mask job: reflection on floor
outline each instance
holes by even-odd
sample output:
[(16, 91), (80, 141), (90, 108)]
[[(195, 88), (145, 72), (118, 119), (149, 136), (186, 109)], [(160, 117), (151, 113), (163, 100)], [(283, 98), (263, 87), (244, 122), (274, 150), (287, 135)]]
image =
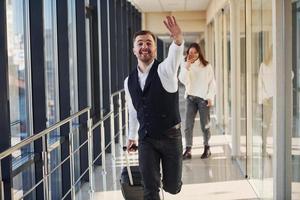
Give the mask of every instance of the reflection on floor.
[[(228, 199), (232, 200), (251, 199), (257, 199), (256, 195), (249, 183), (242, 174), (240, 168), (235, 160), (231, 156), (230, 146), (229, 142), (221, 130), (217, 128), (214, 117), (212, 117), (211, 124), (211, 128), (212, 136), (210, 141), (212, 156), (208, 159), (202, 160), (200, 157), (203, 151), (203, 144), (202, 133), (200, 127), (199, 117), (197, 116), (194, 129), (194, 137), (192, 153), (192, 159), (183, 162), (183, 184), (182, 191), (177, 195), (171, 195), (167, 193), (164, 193), (164, 200), (188, 200), (211, 199), (215, 200), (218, 199), (223, 200)], [(112, 160), (108, 153), (106, 159), (105, 171), (101, 166), (96, 167), (94, 171), (94, 181), (95, 185), (93, 199), (110, 200), (122, 200), (123, 198), (120, 189), (119, 179), (121, 170), (125, 165), (124, 155), (121, 149), (117, 144), (116, 149), (116, 160)], [(183, 92), (180, 88), (180, 110), (182, 121), (182, 132), (184, 137), (185, 105), (185, 101), (183, 97)], [(88, 199), (89, 195), (88, 190), (89, 192), (88, 184), (84, 184), (76, 196), (77, 199)], [(132, 165), (138, 165), (137, 155), (133, 154), (130, 161)], [(185, 141), (183, 137), (183, 145), (185, 148)]]
[[(167, 200), (180, 200), (188, 199), (188, 200), (205, 199), (256, 199), (256, 195), (249, 183), (241, 174), (236, 162), (230, 157), (230, 149), (224, 136), (220, 135), (213, 135), (211, 139), (211, 145), (212, 157), (204, 160), (200, 159), (200, 156), (203, 151), (202, 137), (198, 136), (195, 137), (192, 153), (193, 158), (183, 162), (183, 182), (184, 184), (181, 192), (177, 195), (171, 195), (165, 192), (163, 197)], [(120, 189), (119, 179), (121, 169), (125, 166), (125, 161), (123, 157), (122, 152), (118, 150), (116, 160), (112, 160), (109, 156), (106, 159), (106, 170), (105, 174), (100, 166), (95, 169), (94, 178), (95, 188), (94, 199), (109, 200), (119, 200), (123, 199)], [(77, 195), (77, 199), (88, 199), (88, 188), (85, 184)], [(137, 154), (132, 154), (130, 157), (130, 163), (133, 165), (138, 165)]]
[[(257, 199), (255, 194), (249, 184), (246, 180), (235, 180), (237, 181), (217, 182), (210, 183), (194, 184), (187, 184), (183, 185), (182, 190), (179, 194), (175, 195), (167, 194), (169, 193), (164, 193), (164, 200), (196, 200), (202, 199), (209, 200), (240, 200), (244, 199), (246, 200), (253, 199)], [(123, 199), (121, 191), (111, 191), (107, 192), (99, 192), (94, 195), (94, 199), (109, 200), (121, 200)]]

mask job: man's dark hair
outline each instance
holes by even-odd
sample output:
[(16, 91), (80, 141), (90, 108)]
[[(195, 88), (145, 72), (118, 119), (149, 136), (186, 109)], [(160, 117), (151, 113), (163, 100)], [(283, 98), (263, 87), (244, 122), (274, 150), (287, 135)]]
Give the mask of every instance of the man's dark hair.
[(155, 44), (156, 42), (156, 37), (151, 31), (147, 30), (140, 30), (142, 31), (135, 32), (133, 38), (133, 42), (134, 42), (137, 36), (144, 35), (151, 35), (153, 37)]

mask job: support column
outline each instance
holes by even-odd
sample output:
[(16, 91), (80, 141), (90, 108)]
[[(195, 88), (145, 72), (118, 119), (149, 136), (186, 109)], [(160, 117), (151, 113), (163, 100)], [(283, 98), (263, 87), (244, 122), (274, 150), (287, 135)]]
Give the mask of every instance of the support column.
[(216, 108), (217, 124), (222, 126), (223, 122), (223, 77), (223, 73), (222, 50), (222, 28), (219, 15), (218, 15), (214, 17), (215, 31), (215, 50), (216, 48), (215, 55), (216, 60), (215, 63), (215, 69), (216, 79), (218, 91), (216, 95)]
[(239, 12), (239, 0), (230, 0), (230, 39), (231, 49), (230, 47), (231, 53), (230, 52), (231, 60), (231, 96), (232, 104), (231, 109), (232, 117), (231, 124), (232, 130), (231, 128), (232, 138), (232, 156), (236, 157), (240, 155), (240, 130), (241, 132), (240, 125), (241, 112), (240, 109), (240, 81), (240, 42), (239, 31), (240, 27)]
[(284, 199), (289, 200), (291, 199), (291, 177), (292, 171), (291, 148), (292, 121), (292, 77), (291, 73), (292, 69), (292, 35), (291, 0), (274, 0), (272, 5), (273, 41), (273, 62), (275, 67), (276, 79), (275, 83), (276, 87), (275, 94), (275, 101), (273, 105), (274, 114), (273, 137), (274, 148), (273, 171), (274, 176), (273, 187), (273, 199), (278, 200)]
[(246, 89), (247, 87), (246, 93), (247, 99), (246, 97), (247, 105), (246, 107), (247, 111), (247, 116), (246, 114), (247, 120), (246, 119), (247, 126), (247, 137), (246, 135), (247, 140), (246, 155), (247, 155), (246, 170), (247, 177), (252, 176), (252, 147), (253, 141), (252, 136), (253, 138), (252, 132), (253, 134), (252, 127), (252, 119), (253, 115), (252, 108), (252, 68), (251, 70), (252, 64), (252, 45), (251, 41), (252, 22), (251, 15), (252, 17), (251, 2), (252, 1), (246, 1), (246, 54)]
[[(70, 85), (69, 62), (69, 56), (68, 25), (68, 13), (64, 11), (68, 10), (68, 4), (67, 0), (56, 0), (57, 9), (57, 35), (58, 55), (59, 87), (60, 119), (63, 120), (70, 116)], [(63, 197), (67, 193), (71, 186), (70, 167), (70, 161), (66, 160), (66, 162), (62, 165), (61, 170), (62, 175), (61, 176), (61, 192)], [(69, 123), (60, 127), (60, 135), (65, 138), (64, 142), (61, 145), (61, 160), (65, 160), (69, 155), (70, 149), (69, 150), (70, 145), (69, 138), (70, 128)], [(68, 195), (65, 199), (70, 199), (72, 195)]]
[[(43, 16), (43, 1), (36, 1), (30, 0), (28, 3), (29, 8), (30, 30), (30, 51), (31, 71), (32, 95), (33, 115), (33, 133), (35, 134), (46, 129), (46, 113), (45, 98), (46, 100), (45, 91), (45, 68), (44, 49)], [(43, 178), (43, 162), (35, 162), (35, 184), (39, 183)], [(44, 199), (44, 194), (45, 192), (43, 183), (36, 187), (36, 191), (35, 189), (36, 199)], [(37, 155), (42, 156), (42, 140), (40, 139), (34, 142), (34, 153)]]
[[(0, 148), (0, 152), (3, 152), (11, 146), (11, 139), (10, 122), (9, 99), (9, 90), (8, 65), (7, 44), (6, 9), (6, 1), (0, 1), (0, 43), (0, 94), (1, 92), (0, 99), (0, 125), (1, 135)], [(0, 194), (0, 198), (4, 196), (4, 199), (12, 199), (11, 193), (12, 181), (11, 175), (12, 177), (12, 161), (11, 156), (9, 156), (1, 161), (1, 177), (4, 185), (2, 189), (0, 188), (1, 193)], [(3, 188), (4, 191), (1, 191)]]

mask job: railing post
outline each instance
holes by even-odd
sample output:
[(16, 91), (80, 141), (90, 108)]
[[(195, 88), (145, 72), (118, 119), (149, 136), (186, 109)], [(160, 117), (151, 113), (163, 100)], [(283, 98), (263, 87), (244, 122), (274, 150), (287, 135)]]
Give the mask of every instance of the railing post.
[(44, 199), (47, 200), (49, 199), (49, 191), (50, 191), (48, 179), (49, 172), (48, 171), (49, 166), (48, 165), (48, 160), (47, 143), (47, 135), (43, 135), (45, 136), (42, 136), (42, 147), (43, 151), (42, 152), (43, 166), (43, 177), (44, 193)]
[(106, 158), (105, 153), (105, 138), (104, 134), (105, 132), (104, 125), (104, 121), (102, 121), (101, 124), (101, 147), (102, 157), (101, 155), (102, 159), (102, 174), (105, 175), (106, 173), (106, 165), (105, 156)]
[(114, 123), (114, 106), (113, 97), (111, 97), (110, 108), (110, 110), (112, 113), (110, 117), (110, 127), (111, 143), (111, 150), (112, 158), (113, 160), (117, 159), (115, 157), (115, 130), (114, 126), (115, 128)]
[[(74, 175), (75, 177), (75, 172), (74, 167), (75, 169), (74, 163), (75, 165), (74, 160), (73, 150), (74, 148), (74, 143), (73, 132), (72, 130), (73, 128), (71, 124), (71, 130), (69, 136), (69, 140), (71, 140), (71, 142), (69, 142), (70, 146), (69, 148), (70, 160), (70, 171), (71, 187), (71, 199), (75, 200), (75, 187), (74, 189), (75, 180), (73, 179), (75, 179)], [(72, 125), (72, 120), (71, 123)]]
[(89, 169), (89, 198), (92, 200), (93, 198), (94, 188), (93, 171), (93, 133), (91, 129), (92, 125), (92, 119), (90, 117), (90, 111), (89, 109), (87, 113), (88, 117), (87, 126), (88, 146), (88, 151), (89, 157), (88, 155)]
[(119, 96), (118, 100), (119, 110), (118, 108), (119, 112), (119, 141), (121, 149), (122, 149), (123, 145), (123, 132), (122, 117), (122, 103), (121, 96), (121, 92), (119, 92), (119, 93), (118, 97)]

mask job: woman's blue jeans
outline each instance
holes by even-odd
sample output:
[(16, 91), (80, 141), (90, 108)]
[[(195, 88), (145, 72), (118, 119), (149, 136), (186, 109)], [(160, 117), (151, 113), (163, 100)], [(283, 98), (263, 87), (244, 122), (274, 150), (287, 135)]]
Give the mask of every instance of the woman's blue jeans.
[(207, 101), (199, 97), (189, 95), (187, 96), (186, 111), (185, 132), (186, 146), (188, 147), (192, 147), (193, 143), (193, 132), (195, 117), (198, 111), (199, 111), (200, 119), (200, 123), (203, 134), (203, 141), (204, 145), (209, 145), (208, 143), (211, 135), (210, 128), (210, 109), (207, 105)]

